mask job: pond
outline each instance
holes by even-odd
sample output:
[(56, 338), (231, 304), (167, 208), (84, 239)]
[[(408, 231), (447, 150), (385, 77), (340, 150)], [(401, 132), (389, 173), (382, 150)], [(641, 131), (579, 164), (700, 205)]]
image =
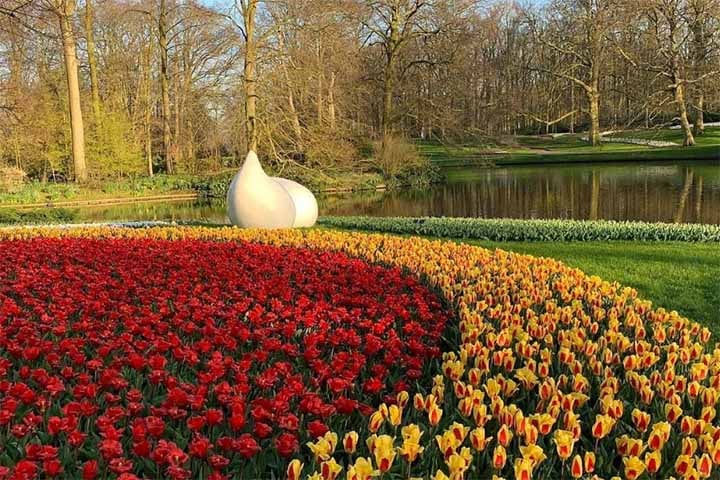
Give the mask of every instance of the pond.
[[(369, 192), (319, 196), (321, 215), (424, 216), (476, 217), (489, 218), (549, 218), (633, 220), (668, 222), (692, 222), (720, 224), (720, 161), (714, 162), (683, 162), (522, 166), (490, 168), (465, 168), (448, 170), (446, 183), (422, 189), (410, 189), (388, 192)], [(225, 223), (225, 204), (221, 201), (198, 200), (80, 208), (78, 220), (89, 221), (136, 220), (207, 220)]]

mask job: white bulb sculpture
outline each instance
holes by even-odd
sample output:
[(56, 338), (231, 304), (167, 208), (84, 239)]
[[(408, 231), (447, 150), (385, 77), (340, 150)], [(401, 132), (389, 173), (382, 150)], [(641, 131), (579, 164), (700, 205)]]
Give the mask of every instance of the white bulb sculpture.
[(242, 166), (231, 182), (227, 196), (227, 209), (230, 222), (234, 225), (247, 228), (276, 228), (309, 227), (315, 224), (318, 214), (317, 202), (313, 194), (305, 187), (293, 181), (277, 177), (269, 177), (262, 168), (255, 152), (251, 150), (248, 154)]

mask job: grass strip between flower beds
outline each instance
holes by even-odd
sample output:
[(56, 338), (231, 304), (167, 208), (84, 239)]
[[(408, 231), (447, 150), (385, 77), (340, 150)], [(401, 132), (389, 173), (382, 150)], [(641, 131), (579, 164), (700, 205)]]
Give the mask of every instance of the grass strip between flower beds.
[(354, 431), (332, 431), (312, 442), (288, 465), (288, 479), (334, 480), (344, 469), (349, 480), (366, 480), (381, 474), (383, 479), (432, 478), (436, 480), (475, 478), (620, 478), (709, 478), (720, 463), (720, 428), (715, 409), (720, 399), (720, 348), (710, 346), (710, 331), (676, 313), (652, 308), (651, 303), (638, 298), (634, 290), (587, 275), (556, 261), (450, 242), (322, 230), (263, 231), (226, 228), (176, 228), (131, 229), (127, 228), (10, 229), (0, 232), (0, 238), (26, 238), (35, 236), (237, 240), (343, 252), (370, 261), (407, 268), (441, 293), (460, 317), (453, 329), (458, 339), (455, 350), (444, 354), (441, 372), (412, 399), (406, 394), (377, 407), (366, 426)]
[(615, 240), (644, 241), (720, 242), (720, 225), (601, 221), (501, 219), (426, 217), (417, 218), (409, 217), (390, 217), (328, 216), (320, 218), (319, 224), (330, 227), (401, 234), (408, 234), (450, 238), (461, 238), (500, 241), (611, 241)]

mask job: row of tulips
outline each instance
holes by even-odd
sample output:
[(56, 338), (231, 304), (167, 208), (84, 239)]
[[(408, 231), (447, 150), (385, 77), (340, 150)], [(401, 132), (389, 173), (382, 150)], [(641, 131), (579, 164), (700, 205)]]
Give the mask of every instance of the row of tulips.
[(418, 383), (416, 392), (401, 391), (377, 406), (362, 425), (344, 429), (334, 428), (305, 443), (304, 449), (287, 467), (287, 478), (367, 480), (374, 477), (451, 479), (478, 478), (643, 478), (718, 478), (720, 459), (720, 426), (715, 414), (720, 393), (720, 348), (710, 346), (710, 331), (672, 312), (654, 308), (631, 289), (608, 283), (553, 261), (447, 242), (327, 231), (250, 231), (233, 229), (171, 228), (163, 229), (16, 230), (3, 233), (9, 237), (48, 236), (238, 240), (342, 252), (368, 261), (407, 269), (438, 291), (453, 306), (459, 321), (445, 334), (452, 347), (443, 357), (438, 374), (428, 384)]

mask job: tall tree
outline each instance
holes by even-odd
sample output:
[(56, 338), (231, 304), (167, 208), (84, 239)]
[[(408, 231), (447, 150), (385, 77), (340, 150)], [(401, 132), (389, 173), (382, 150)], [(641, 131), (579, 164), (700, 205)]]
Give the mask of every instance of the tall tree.
[(421, 58), (403, 58), (404, 49), (413, 39), (438, 34), (441, 30), (433, 20), (432, 9), (434, 2), (426, 0), (367, 0), (367, 12), (363, 20), (363, 26), (366, 32), (365, 42), (369, 45), (378, 45), (381, 49), (383, 58), (382, 73), (382, 91), (381, 132), (383, 140), (383, 148), (387, 137), (393, 133), (396, 117), (394, 111), (394, 99), (395, 91), (402, 76), (414, 65), (429, 62)]
[[(643, 52), (632, 54), (620, 46), (619, 50), (623, 57), (634, 66), (654, 73), (664, 80), (660, 92), (669, 92), (671, 101), (675, 106), (680, 125), (684, 135), (683, 146), (692, 146), (696, 144), (688, 108), (688, 88), (720, 73), (720, 69), (714, 68), (694, 75), (692, 65), (696, 54), (690, 46), (693, 29), (690, 21), (692, 17), (690, 5), (684, 0), (647, 0), (641, 4), (643, 17), (647, 20), (649, 26), (647, 35), (656, 47), (647, 58), (642, 58)], [(634, 8), (630, 15), (636, 15)]]
[(171, 121), (170, 87), (169, 56), (170, 42), (169, 37), (171, 28), (169, 24), (168, 12), (169, 12), (168, 0), (159, 0), (157, 20), (157, 30), (160, 61), (160, 77), (162, 116), (162, 130), (163, 152), (165, 156), (166, 169), (171, 175), (174, 171), (174, 154), (172, 142)]
[(81, 105), (75, 37), (73, 28), (72, 17), (76, 7), (75, 0), (47, 0), (50, 7), (58, 19), (62, 42), (66, 74), (72, 141), (72, 155), (75, 181), (82, 182), (87, 181), (87, 173), (85, 153), (84, 125)]
[(240, 30), (245, 42), (245, 53), (243, 75), (243, 79), (245, 99), (245, 118), (246, 140), (247, 149), (256, 151), (258, 142), (257, 113), (257, 85), (256, 81), (257, 55), (258, 46), (255, 29), (256, 29), (256, 12), (259, 4), (259, 0), (236, 0), (236, 7), (241, 17)]
[(547, 8), (549, 13), (544, 26), (538, 17), (534, 15), (529, 16), (531, 26), (538, 42), (544, 47), (552, 50), (563, 56), (566, 60), (557, 68), (550, 69), (541, 65), (535, 65), (535, 69), (569, 80), (583, 89), (587, 99), (589, 122), (589, 141), (594, 146), (600, 145), (600, 122), (601, 78), (603, 74), (603, 65), (609, 45), (608, 36), (613, 27), (614, 21), (613, 13), (617, 5), (617, 0), (556, 0)]
[(88, 67), (90, 76), (91, 96), (92, 101), (93, 119), (97, 126), (101, 121), (101, 101), (100, 99), (97, 62), (95, 48), (94, 31), (93, 0), (85, 0), (85, 16), (84, 20), (86, 39)]

